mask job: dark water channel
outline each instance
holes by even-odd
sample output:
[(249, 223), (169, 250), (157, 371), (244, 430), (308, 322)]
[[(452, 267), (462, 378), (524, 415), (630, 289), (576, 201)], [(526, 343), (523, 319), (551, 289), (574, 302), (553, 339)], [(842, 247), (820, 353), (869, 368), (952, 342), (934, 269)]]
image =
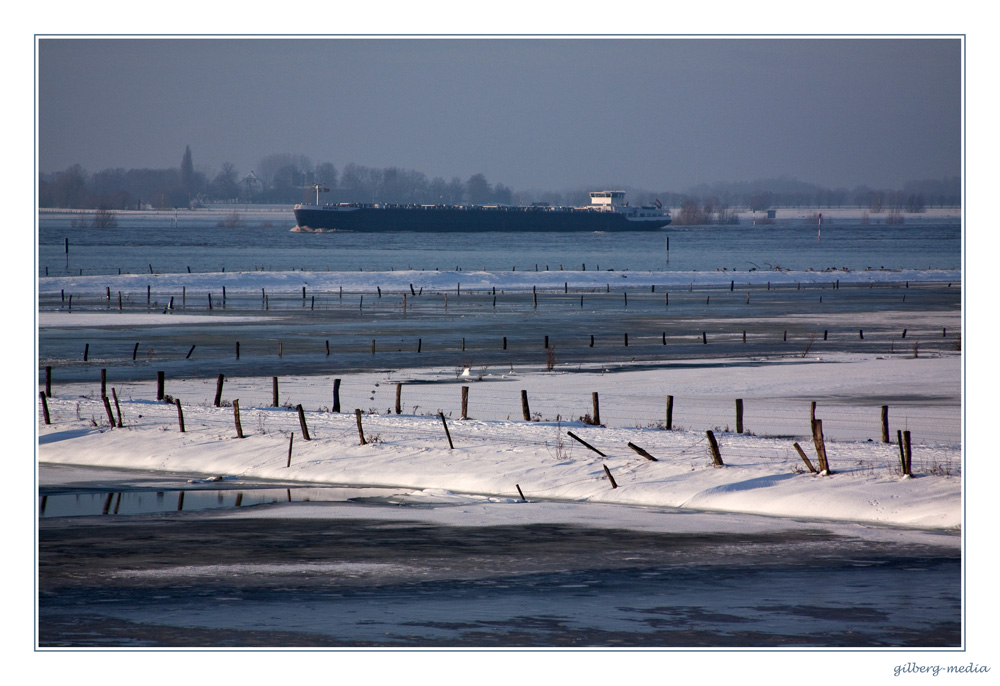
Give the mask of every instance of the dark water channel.
[[(415, 506), (370, 489), (351, 499), (343, 489), (328, 489), (329, 502), (321, 503), (323, 488), (252, 489), (249, 484), (191, 483), (180, 512), (175, 508), (181, 489), (157, 491), (162, 485), (147, 484), (132, 492), (123, 484), (45, 486), (39, 492), (48, 499), (38, 530), (38, 645), (45, 648), (70, 647), (428, 647), (957, 647), (961, 641), (961, 561), (955, 533), (917, 537), (867, 536), (864, 529), (825, 524), (786, 526), (779, 521), (754, 533), (670, 533), (539, 522), (520, 525), (453, 526), (428, 523), (412, 516)], [(229, 519), (241, 492), (243, 512), (268, 513), (281, 506), (285, 515)], [(119, 513), (90, 514), (123, 491)], [(72, 499), (86, 504), (70, 516), (53, 516)], [(663, 509), (656, 516), (681, 519), (694, 513)], [(288, 517), (300, 507), (309, 507), (308, 517)]]

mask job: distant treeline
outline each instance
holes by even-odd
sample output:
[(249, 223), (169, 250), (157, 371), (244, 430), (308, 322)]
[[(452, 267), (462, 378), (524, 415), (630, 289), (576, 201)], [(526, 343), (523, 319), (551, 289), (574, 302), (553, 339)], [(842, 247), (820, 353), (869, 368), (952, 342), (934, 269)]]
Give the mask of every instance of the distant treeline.
[[(404, 204), (513, 204), (588, 205), (588, 192), (597, 188), (557, 191), (533, 190), (516, 191), (501, 183), (491, 184), (481, 172), (466, 179), (434, 177), (429, 179), (423, 172), (395, 167), (376, 168), (350, 163), (339, 170), (330, 162), (313, 163), (303, 155), (273, 154), (261, 159), (255, 169), (243, 172), (227, 161), (214, 176), (194, 170), (191, 149), (185, 149), (179, 168), (153, 169), (107, 169), (90, 174), (78, 164), (60, 172), (39, 174), (39, 207), (119, 210), (194, 207), (211, 203), (286, 203), (315, 202), (319, 185), (319, 202), (370, 202)], [(731, 212), (741, 209), (763, 210), (779, 207), (863, 207), (873, 210), (918, 212), (928, 207), (961, 205), (961, 183), (958, 177), (907, 182), (902, 189), (874, 189), (866, 187), (830, 189), (784, 177), (751, 182), (704, 184), (684, 192), (658, 191), (623, 186), (632, 205), (651, 204), (658, 199), (665, 207), (684, 208), (695, 221), (702, 215), (724, 221)]]

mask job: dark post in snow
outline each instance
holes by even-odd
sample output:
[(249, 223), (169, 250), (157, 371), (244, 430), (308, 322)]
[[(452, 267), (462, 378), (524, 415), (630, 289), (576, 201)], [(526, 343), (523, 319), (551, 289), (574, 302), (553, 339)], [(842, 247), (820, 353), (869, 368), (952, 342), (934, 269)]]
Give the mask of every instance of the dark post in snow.
[(401, 414), (401, 402), (402, 382), (396, 384), (395, 407), (395, 412), (397, 415)]
[(736, 432), (742, 435), (743, 431), (743, 399), (736, 399)]
[(239, 407), (239, 403), (238, 399), (233, 399), (234, 418), (235, 424), (238, 439), (239, 438), (244, 438), (240, 418)]
[(179, 430), (181, 433), (185, 432), (185, 427), (182, 407), (179, 399), (175, 399), (175, 404), (178, 412)]
[(277, 376), (272, 376), (272, 407), (279, 407), (279, 382)]
[(308, 430), (305, 417), (303, 408), (301, 404), (298, 404), (296, 409), (297, 409), (298, 416), (303, 437), (307, 441), (311, 440)]
[(214, 400), (214, 407), (221, 407), (221, 401), (223, 389), (224, 381), (224, 375), (219, 373), (217, 380), (217, 385), (216, 392)]
[(593, 392), (592, 395), (593, 415), (592, 419), (594, 425), (600, 425), (601, 423), (600, 419), (599, 398), (598, 392)]
[(718, 444), (713, 432), (709, 429), (706, 433), (709, 443), (714, 466), (724, 466), (723, 460), (722, 460)]
[(114, 400), (117, 417), (117, 428), (123, 428), (123, 422), (118, 397), (115, 389), (112, 387), (112, 395)]
[(51, 424), (50, 414), (45, 393), (40, 391), (40, 398), (42, 406), (44, 422), (47, 426)]
[(796, 450), (801, 458), (804, 462), (811, 473), (817, 473), (817, 471), (808, 458), (803, 450), (797, 442), (792, 445)]
[(333, 412), (340, 412), (340, 387), (341, 379), (334, 379), (333, 390)]
[(665, 426), (666, 430), (672, 430), (672, 423), (673, 405), (674, 397), (671, 395), (667, 395), (666, 412), (666, 424)]
[(289, 438), (288, 454), (287, 459), (286, 468), (290, 467), (292, 457), (292, 453), (294, 433), (290, 431)]
[(881, 417), (882, 439), (882, 443), (890, 443), (889, 432), (889, 423), (888, 412), (889, 408), (886, 404), (881, 407)]
[(355, 410), (356, 421), (360, 440), (360, 445), (366, 445), (367, 442), (364, 435), (361, 410), (359, 408)]
[(648, 460), (653, 461), (658, 461), (657, 459), (645, 450), (631, 442), (627, 442), (627, 446)]
[(451, 438), (449, 429), (443, 412), (440, 412), (439, 415), (443, 424), (450, 449), (455, 449)]
[(530, 421), (530, 413), (527, 394), (527, 390), (521, 390), (521, 400), (523, 419), (526, 421)]
[(573, 433), (574, 432), (567, 431), (567, 435), (574, 439), (592, 451), (603, 457), (607, 457), (604, 453), (588, 443)]
[(469, 390), (469, 386), (462, 386), (461, 395), (461, 417), (464, 421), (468, 419), (468, 408)]
[(602, 465), (603, 468), (611, 484), (613, 490), (618, 487), (616, 482), (609, 469), (606, 465)]
[(163, 400), (164, 398), (165, 372), (161, 371), (157, 371), (157, 400)]

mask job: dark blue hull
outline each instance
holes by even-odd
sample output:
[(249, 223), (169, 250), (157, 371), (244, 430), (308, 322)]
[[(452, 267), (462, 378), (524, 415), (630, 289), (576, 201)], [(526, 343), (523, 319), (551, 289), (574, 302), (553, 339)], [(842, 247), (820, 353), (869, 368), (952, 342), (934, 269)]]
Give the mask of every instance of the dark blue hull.
[(417, 206), (397, 207), (372, 207), (328, 208), (313, 206), (297, 206), (294, 211), (298, 231), (395, 232), (588, 232), (601, 231), (612, 232), (657, 230), (669, 224), (671, 217), (665, 216), (655, 220), (634, 221), (617, 212), (603, 212), (587, 210), (526, 207), (421, 207)]

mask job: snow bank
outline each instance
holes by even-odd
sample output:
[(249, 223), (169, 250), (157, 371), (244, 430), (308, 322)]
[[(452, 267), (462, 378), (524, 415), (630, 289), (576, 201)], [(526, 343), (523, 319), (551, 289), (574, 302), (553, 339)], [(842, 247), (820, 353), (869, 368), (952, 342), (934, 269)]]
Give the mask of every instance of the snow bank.
[[(959, 530), (962, 523), (961, 448), (953, 444), (919, 444), (914, 451), (914, 477), (901, 477), (897, 446), (867, 441), (831, 441), (827, 444), (833, 475), (811, 474), (793, 447), (793, 439), (716, 431), (725, 467), (712, 466), (705, 431), (589, 426), (577, 421), (446, 420), (455, 449), (449, 447), (440, 416), (363, 414), (362, 422), (366, 443), (361, 445), (354, 413), (305, 412), (311, 440), (304, 440), (295, 410), (239, 404), (245, 438), (236, 438), (233, 408), (184, 404), (185, 432), (181, 434), (175, 406), (144, 399), (120, 399), (125, 428), (110, 428), (102, 401), (63, 390), (48, 402), (53, 423), (39, 426), (38, 458), (41, 462), (228, 476), (316, 484), (396, 487), (436, 497), (463, 494), (520, 503), (519, 487), (528, 501), (676, 507), (687, 510), (749, 513), (772, 516), (858, 522), (942, 530)], [(571, 385), (561, 387), (558, 375), (531, 375), (553, 394), (579, 392)], [(638, 455), (628, 444), (637, 445), (658, 459), (654, 462)], [(810, 382), (807, 367), (795, 376), (795, 383)], [(604, 454), (599, 455), (569, 435), (569, 431)], [(809, 456), (816, 455), (811, 442), (800, 441)], [(610, 471), (618, 487), (613, 489), (604, 467)]]

